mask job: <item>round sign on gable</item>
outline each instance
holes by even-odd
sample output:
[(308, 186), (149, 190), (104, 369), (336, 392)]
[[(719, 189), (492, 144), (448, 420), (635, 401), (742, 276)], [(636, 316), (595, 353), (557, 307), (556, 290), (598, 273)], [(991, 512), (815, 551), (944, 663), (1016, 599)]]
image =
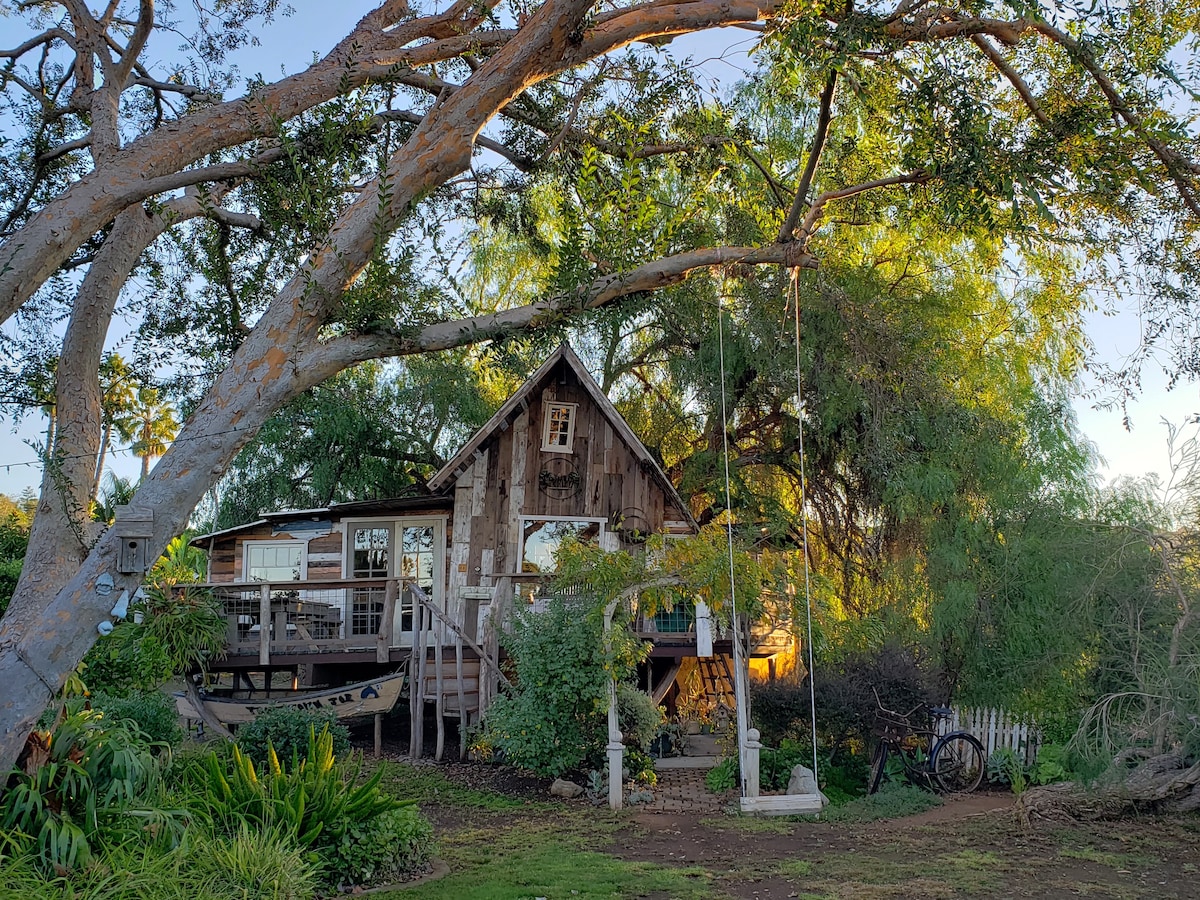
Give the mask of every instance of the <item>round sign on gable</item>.
[(583, 480), (573, 460), (562, 456), (546, 460), (538, 476), (539, 490), (554, 499), (567, 499), (578, 495), (583, 490)]

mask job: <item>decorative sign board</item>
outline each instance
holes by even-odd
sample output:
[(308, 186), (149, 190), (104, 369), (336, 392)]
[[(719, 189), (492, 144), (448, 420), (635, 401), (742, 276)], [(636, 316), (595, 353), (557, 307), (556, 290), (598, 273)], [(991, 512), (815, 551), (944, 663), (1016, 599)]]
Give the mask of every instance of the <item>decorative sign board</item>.
[(538, 483), (540, 491), (555, 499), (568, 499), (580, 494), (583, 488), (583, 480), (573, 460), (565, 457), (547, 459), (543, 468), (538, 475)]

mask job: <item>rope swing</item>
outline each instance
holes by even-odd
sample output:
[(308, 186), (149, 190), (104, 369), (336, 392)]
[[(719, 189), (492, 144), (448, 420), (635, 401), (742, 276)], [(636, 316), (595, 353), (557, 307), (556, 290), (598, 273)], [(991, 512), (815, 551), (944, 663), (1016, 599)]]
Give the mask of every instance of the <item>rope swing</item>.
[(726, 389), (727, 374), (725, 357), (722, 298), (718, 298), (718, 342), (721, 383), (720, 387), (727, 544), (729, 569), (735, 702), (738, 739), (739, 782), (742, 811), (781, 815), (799, 812), (818, 812), (824, 807), (818, 780), (818, 752), (815, 708), (813, 626), (808, 534), (807, 485), (803, 431), (804, 400), (800, 352), (800, 308), (798, 270), (792, 268), (789, 281), (790, 295), (785, 292), (785, 322), (788, 305), (794, 304), (794, 328), (797, 419), (800, 427), (798, 448), (800, 457), (802, 544), (804, 559), (804, 588), (807, 629), (807, 665), (810, 696), (812, 769), (816, 793), (776, 797), (758, 797), (759, 750), (762, 746), (757, 739), (757, 731), (751, 737), (748, 716), (748, 663), (741, 645), (741, 632), (738, 615), (733, 536), (733, 518), (730, 467), (728, 405)]
[(818, 762), (818, 740), (817, 736), (814, 673), (814, 652), (810, 562), (809, 557), (809, 532), (806, 463), (803, 424), (805, 408), (803, 389), (800, 348), (801, 331), (800, 320), (799, 268), (793, 268), (790, 272), (791, 299), (794, 306), (794, 337), (796, 392), (796, 405), (801, 486), (800, 495), (806, 619), (807, 669), (810, 697), (810, 719), (814, 781), (819, 789)]
[(741, 637), (737, 606), (733, 536), (732, 531), (733, 524), (728, 429), (725, 352), (723, 336), (723, 305), (718, 297), (718, 338), (721, 394), (721, 412), (725, 495), (726, 501), (726, 526), (728, 555), (734, 677), (735, 707), (738, 738), (739, 786), (742, 799), (747, 797), (746, 737), (749, 727), (747, 711), (748, 707), (747, 685), (742, 684), (748, 666), (741, 653)]

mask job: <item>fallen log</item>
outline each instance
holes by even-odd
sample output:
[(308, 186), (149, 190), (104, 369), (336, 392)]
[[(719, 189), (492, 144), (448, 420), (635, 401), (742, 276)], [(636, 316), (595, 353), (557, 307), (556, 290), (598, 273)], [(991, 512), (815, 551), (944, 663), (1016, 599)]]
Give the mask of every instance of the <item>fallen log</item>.
[(1030, 789), (1022, 793), (1015, 806), (1015, 811), (1023, 826), (1028, 828), (1039, 822), (1091, 821), (1118, 817), (1135, 811), (1148, 812), (1190, 812), (1200, 810), (1200, 760), (1190, 761), (1178, 753), (1168, 753), (1148, 758), (1121, 776), (1089, 787), (1071, 781)]

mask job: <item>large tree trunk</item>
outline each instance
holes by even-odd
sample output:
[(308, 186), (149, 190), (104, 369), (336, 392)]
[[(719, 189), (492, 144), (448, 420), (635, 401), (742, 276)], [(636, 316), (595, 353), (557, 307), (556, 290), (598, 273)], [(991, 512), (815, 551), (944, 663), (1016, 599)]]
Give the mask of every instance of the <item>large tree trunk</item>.
[[(209, 178), (184, 169), (211, 154), (274, 134), (276, 126), (330, 99), (356, 89), (374, 79), (394, 77), (393, 67), (402, 67), (413, 53), (402, 48), (421, 39), (445, 40), (471, 31), (488, 12), (488, 5), (460, 2), (443, 14), (400, 22), (408, 13), (407, 3), (388, 0), (367, 15), (328, 55), (303, 72), (257, 88), (255, 94), (197, 110), (181, 120), (169, 122), (131, 142), (126, 148), (105, 153), (104, 164), (78, 180), (58, 197), (45, 205), (21, 230), (18, 239), (7, 240), (0, 250), (0, 322), (6, 321), (88, 238), (103, 228), (123, 210), (159, 194), (189, 185), (251, 174), (256, 162), (210, 166)], [(443, 55), (455, 56), (462, 49), (457, 46)], [(113, 101), (125, 87), (117, 85)], [(104, 85), (103, 93), (113, 93), (111, 85)], [(423, 55), (441, 58), (427, 50)]]

